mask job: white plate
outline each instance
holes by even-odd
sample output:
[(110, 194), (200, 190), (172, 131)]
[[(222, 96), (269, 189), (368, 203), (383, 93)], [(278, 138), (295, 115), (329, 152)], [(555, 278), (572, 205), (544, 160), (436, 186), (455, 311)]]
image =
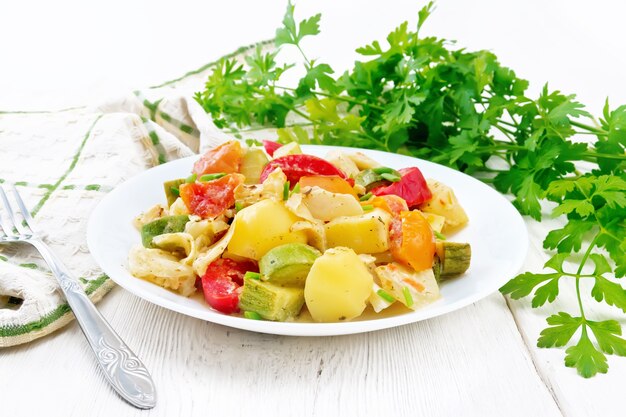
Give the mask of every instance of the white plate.
[[(528, 240), (525, 224), (518, 212), (503, 196), (488, 186), (473, 178), (449, 168), (411, 157), (376, 151), (360, 150), (386, 166), (397, 168), (416, 166), (421, 169), (425, 177), (437, 179), (452, 187), (470, 219), (469, 225), (450, 239), (455, 241), (472, 243), (471, 268), (462, 276), (441, 284), (441, 300), (414, 312), (401, 311), (399, 315), (379, 317), (369, 316), (362, 320), (338, 323), (276, 322), (253, 320), (221, 314), (212, 309), (199, 297), (186, 298), (147, 282), (133, 277), (126, 269), (128, 250), (140, 242), (140, 235), (132, 224), (133, 218), (153, 205), (165, 201), (162, 186), (163, 181), (188, 176), (197, 156), (182, 159), (156, 167), (140, 174), (117, 187), (104, 198), (91, 215), (87, 233), (89, 249), (96, 261), (114, 281), (137, 296), (165, 308), (215, 323), (247, 330), (275, 334), (301, 336), (326, 336), (358, 333), (393, 327), (434, 317), (456, 310), (475, 302), (496, 291), (519, 271), (526, 256)], [(303, 146), (304, 152), (322, 157), (334, 147)], [(353, 152), (354, 148), (335, 148)]]

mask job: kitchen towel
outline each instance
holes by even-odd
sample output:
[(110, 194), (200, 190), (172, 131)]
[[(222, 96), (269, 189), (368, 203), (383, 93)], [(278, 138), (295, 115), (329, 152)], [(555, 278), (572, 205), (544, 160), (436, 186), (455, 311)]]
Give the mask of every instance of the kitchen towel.
[[(0, 111), (0, 185), (14, 184), (24, 199), (35, 221), (37, 230), (56, 253), (81, 282), (92, 300), (98, 302), (114, 285), (90, 256), (86, 241), (86, 227), (91, 212), (106, 193), (129, 178), (153, 166), (201, 152), (231, 138), (216, 128), (199, 104), (193, 98), (194, 92), (201, 90), (210, 71), (218, 61), (214, 61), (177, 79), (93, 106), (49, 112)], [(0, 348), (28, 342), (51, 333), (74, 319), (57, 282), (36, 250), (29, 244), (0, 244)], [(274, 42), (268, 41), (238, 49), (227, 57), (241, 60), (257, 48), (271, 48)]]

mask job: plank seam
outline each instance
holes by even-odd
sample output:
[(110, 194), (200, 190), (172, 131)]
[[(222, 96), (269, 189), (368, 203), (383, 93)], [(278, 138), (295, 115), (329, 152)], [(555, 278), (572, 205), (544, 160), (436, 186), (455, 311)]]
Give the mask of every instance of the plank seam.
[(564, 411), (560, 401), (554, 390), (553, 386), (541, 370), (537, 363), (537, 359), (533, 351), (530, 347), (529, 341), (523, 331), (516, 315), (511, 305), (508, 297), (502, 295), (515, 324), (517, 330), (520, 335), (527, 353), (531, 360), (534, 369), (539, 378), (550, 394), (559, 412), (563, 417), (567, 417), (564, 413)]

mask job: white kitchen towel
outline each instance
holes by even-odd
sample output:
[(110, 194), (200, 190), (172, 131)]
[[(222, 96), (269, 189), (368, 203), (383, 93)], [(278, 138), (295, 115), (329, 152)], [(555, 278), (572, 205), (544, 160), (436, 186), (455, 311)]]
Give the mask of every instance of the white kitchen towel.
[[(81, 282), (94, 302), (100, 300), (114, 285), (103, 273), (90, 256), (86, 242), (86, 225), (91, 212), (106, 193), (125, 180), (155, 165), (201, 152), (230, 138), (215, 127), (202, 108), (193, 100), (193, 93), (201, 89), (216, 60), (175, 80), (98, 105), (56, 112), (0, 112), (0, 185), (15, 184), (35, 220), (38, 231), (42, 232), (46, 241)], [(36, 250), (26, 244), (0, 244), (0, 348), (28, 342), (59, 329), (72, 320), (73, 316), (55, 279)], [(258, 47), (271, 48), (272, 42), (264, 42), (239, 49), (227, 57), (241, 59)]]

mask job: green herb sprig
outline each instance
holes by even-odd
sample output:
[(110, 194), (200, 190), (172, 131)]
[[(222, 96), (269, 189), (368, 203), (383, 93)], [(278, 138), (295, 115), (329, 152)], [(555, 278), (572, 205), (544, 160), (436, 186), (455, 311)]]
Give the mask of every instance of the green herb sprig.
[[(445, 39), (420, 35), (420, 30), (434, 8), (432, 2), (419, 11), (417, 25), (413, 31), (405, 21), (386, 37), (386, 47), (377, 41), (356, 50), (365, 60), (355, 62), (353, 68), (338, 76), (328, 64), (308, 58), (301, 45), (302, 39), (319, 34), (320, 14), (296, 23), (293, 5), (289, 2), (282, 26), (276, 31), (276, 50), (268, 53), (259, 48), (240, 65), (235, 59), (222, 60), (212, 71), (203, 90), (194, 97), (212, 117), (218, 127), (242, 132), (276, 126), (279, 141), (365, 147), (416, 156), (453, 167), (490, 183), (499, 191), (514, 195), (513, 203), (521, 213), (541, 222), (543, 209), (553, 203), (552, 215), (567, 218), (564, 227), (548, 232), (543, 247), (556, 253), (544, 266), (554, 272), (520, 274), (500, 289), (515, 299), (532, 295), (532, 307), (538, 307), (553, 302), (559, 294), (559, 286), (574, 283), (579, 309), (574, 315), (564, 312), (550, 316), (538, 340), (539, 347), (566, 347), (565, 366), (575, 367), (584, 378), (608, 371), (607, 354), (626, 356), (626, 345), (619, 322), (615, 320), (595, 321), (586, 316), (581, 280), (592, 281), (591, 298), (626, 311), (626, 292), (616, 279), (626, 276), (626, 105), (611, 109), (607, 100), (600, 118), (594, 117), (572, 96), (549, 90), (547, 84), (537, 99), (526, 97), (528, 82), (516, 76), (514, 71), (501, 65), (492, 52), (457, 49)], [(278, 66), (276, 56), (285, 47), (295, 47), (301, 53), (305, 74), (295, 87), (280, 85), (281, 75), (297, 64)], [(593, 139), (585, 142), (573, 140), (580, 134)], [(589, 168), (581, 173), (581, 161)], [(568, 265), (579, 265), (571, 271)]]

